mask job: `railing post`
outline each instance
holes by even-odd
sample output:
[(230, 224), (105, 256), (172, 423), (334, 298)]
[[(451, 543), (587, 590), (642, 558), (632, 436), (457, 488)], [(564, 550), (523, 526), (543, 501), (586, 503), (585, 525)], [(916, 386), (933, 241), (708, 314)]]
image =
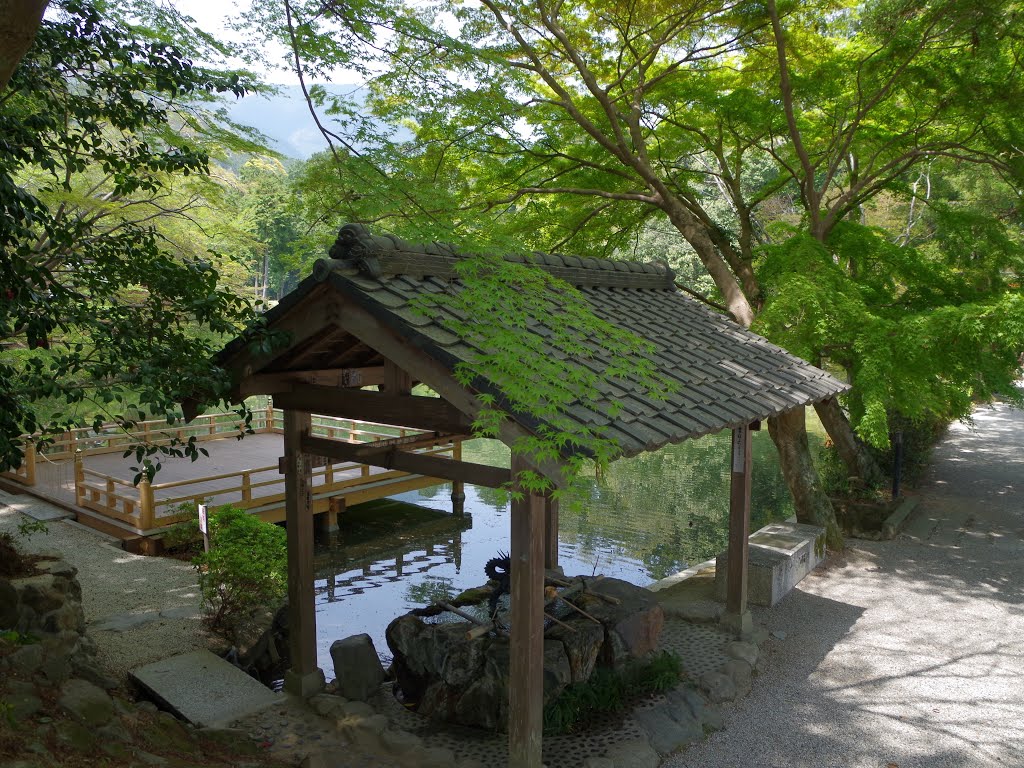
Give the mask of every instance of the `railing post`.
[(251, 501), (251, 480), (249, 472), (242, 472), (242, 501), (247, 502)]
[(155, 510), (154, 495), (151, 483), (148, 478), (144, 476), (139, 482), (138, 487), (140, 503), (139, 528), (144, 531), (154, 527), (155, 519)]
[(81, 451), (76, 450), (74, 456), (74, 476), (75, 502), (77, 506), (82, 506), (84, 495), (84, 481), (85, 483), (83, 457)]
[(24, 454), (23, 464), (25, 468), (25, 481), (27, 485), (32, 486), (36, 484), (36, 447), (33, 439), (30, 436), (26, 442)]
[(116, 510), (116, 493), (113, 477), (108, 477), (105, 484), (106, 494), (106, 500), (105, 504), (109, 509)]
[(274, 426), (274, 411), (272, 401), (268, 397), (264, 420), (265, 419), (264, 431), (269, 432), (273, 432)]

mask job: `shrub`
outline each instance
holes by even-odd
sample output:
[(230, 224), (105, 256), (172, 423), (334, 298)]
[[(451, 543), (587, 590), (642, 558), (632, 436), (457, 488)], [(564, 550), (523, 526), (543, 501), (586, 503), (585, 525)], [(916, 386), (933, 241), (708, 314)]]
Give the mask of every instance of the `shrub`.
[(162, 535), (163, 547), (168, 550), (175, 550), (187, 548), (201, 540), (202, 536), (199, 526), (198, 508), (193, 502), (179, 504), (175, 511), (181, 513), (188, 513), (191, 517), (187, 520), (183, 521), (172, 526)]
[(209, 627), (233, 642), (243, 628), (251, 622), (256, 611), (279, 602), (287, 593), (287, 557), (286, 534), (283, 529), (229, 505), (217, 510), (209, 519), (210, 551), (199, 555), (193, 561), (199, 572), (200, 589)]
[(544, 711), (544, 733), (555, 734), (571, 732), (606, 714), (618, 712), (645, 695), (664, 692), (676, 687), (682, 678), (682, 667), (679, 658), (670, 652), (662, 652), (652, 656), (649, 660), (628, 665), (619, 671), (603, 668), (596, 669), (587, 681), (570, 686), (563, 691), (558, 698), (548, 703)]

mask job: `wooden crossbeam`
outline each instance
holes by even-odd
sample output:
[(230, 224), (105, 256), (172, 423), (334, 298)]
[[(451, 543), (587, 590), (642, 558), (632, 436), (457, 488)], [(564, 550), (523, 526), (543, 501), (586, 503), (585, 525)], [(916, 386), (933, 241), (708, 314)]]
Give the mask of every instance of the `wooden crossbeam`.
[[(422, 432), (402, 437), (387, 438), (363, 443), (346, 443), (355, 447), (357, 454), (355, 461), (362, 463), (368, 463), (365, 459), (400, 446), (405, 450), (427, 447), (450, 443), (456, 439), (466, 439), (466, 436), (447, 435), (439, 432)], [(337, 461), (330, 457), (312, 454), (307, 454), (307, 461), (312, 468), (318, 468)], [(279, 473), (284, 474), (286, 470), (285, 460), (282, 456), (279, 460)]]
[(354, 462), (428, 476), (495, 488), (504, 487), (511, 481), (511, 474), (508, 469), (398, 450), (398, 445), (388, 449), (368, 450), (370, 446), (353, 444), (325, 438), (305, 436), (301, 444), (304, 452), (344, 462)]
[(468, 417), (446, 401), (439, 398), (391, 394), (353, 389), (345, 389), (305, 384), (294, 384), (290, 391), (280, 393), (275, 396), (274, 405), (283, 409), (295, 409), (323, 415), (360, 420), (411, 428), (460, 434), (469, 434), (473, 425)]
[(385, 384), (385, 371), (383, 366), (370, 367), (340, 368), (254, 374), (245, 378), (239, 382), (239, 394), (244, 397), (260, 394), (275, 394), (289, 391), (296, 385), (306, 384), (333, 387), (359, 387)]

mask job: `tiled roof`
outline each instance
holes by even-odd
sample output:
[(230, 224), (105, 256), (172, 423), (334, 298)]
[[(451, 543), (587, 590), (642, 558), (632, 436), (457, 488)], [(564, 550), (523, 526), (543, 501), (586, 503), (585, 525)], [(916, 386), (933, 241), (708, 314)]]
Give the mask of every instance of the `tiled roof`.
[[(665, 445), (753, 422), (836, 395), (847, 388), (843, 383), (676, 290), (673, 274), (668, 266), (545, 254), (505, 256), (507, 260), (534, 264), (577, 287), (599, 317), (654, 344), (652, 359), (658, 372), (676, 385), (665, 401), (646, 396), (638, 381), (617, 378), (604, 385), (604, 403), (573, 403), (567, 415), (586, 425), (603, 427), (618, 442), (623, 455), (632, 455)], [(393, 237), (372, 236), (361, 224), (343, 227), (328, 259), (317, 261), (313, 276), (300, 285), (288, 306), (318, 283), (327, 282), (449, 368), (472, 359), (476, 351), (454, 330), (454, 314), (443, 305), (428, 317), (409, 305), (422, 294), (458, 290), (460, 284), (453, 266), (465, 256), (446, 244), (415, 245)], [(603, 372), (608, 355), (597, 349), (592, 359), (575, 361)], [(521, 414), (509, 414), (528, 429), (537, 429), (538, 423)], [(614, 418), (607, 416), (607, 404), (614, 402), (622, 408)], [(493, 385), (484, 380), (478, 388), (502, 396)], [(542, 335), (552, 329), (533, 328)]]

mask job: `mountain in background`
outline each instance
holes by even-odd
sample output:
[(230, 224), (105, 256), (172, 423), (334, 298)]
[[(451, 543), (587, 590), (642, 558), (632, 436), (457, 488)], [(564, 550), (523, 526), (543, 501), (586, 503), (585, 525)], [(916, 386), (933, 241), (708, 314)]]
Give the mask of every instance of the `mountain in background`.
[[(271, 95), (251, 95), (225, 104), (230, 119), (237, 123), (255, 128), (268, 137), (272, 148), (289, 158), (308, 159), (312, 154), (329, 149), (326, 141), (313, 121), (300, 86), (278, 86), (278, 93)], [(361, 102), (365, 89), (355, 85), (336, 84), (325, 86), (328, 92), (334, 95), (344, 95)], [(330, 129), (333, 124), (332, 119), (322, 108), (317, 111), (322, 122)]]

